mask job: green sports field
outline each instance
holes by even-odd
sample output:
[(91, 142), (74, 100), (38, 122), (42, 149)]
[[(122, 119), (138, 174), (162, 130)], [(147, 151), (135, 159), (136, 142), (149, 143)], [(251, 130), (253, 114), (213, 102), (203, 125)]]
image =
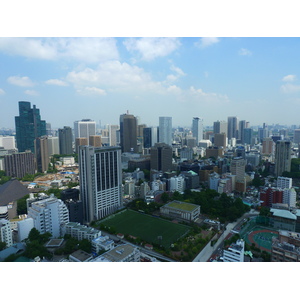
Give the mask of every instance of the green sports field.
[[(160, 244), (166, 248), (167, 248), (178, 239), (189, 231), (190, 227), (185, 225), (173, 223), (169, 221), (151, 216), (130, 210), (126, 210), (118, 214), (111, 216), (100, 223), (106, 226), (114, 227), (118, 233), (129, 234), (142, 239), (150, 243), (155, 243)], [(161, 236), (161, 239), (157, 238)]]

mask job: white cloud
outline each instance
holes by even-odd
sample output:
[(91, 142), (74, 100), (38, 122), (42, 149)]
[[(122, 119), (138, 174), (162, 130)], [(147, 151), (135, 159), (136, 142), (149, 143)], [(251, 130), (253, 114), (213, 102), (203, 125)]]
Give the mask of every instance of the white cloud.
[(16, 85), (22, 87), (30, 87), (35, 85), (29, 77), (12, 76), (7, 79), (7, 81), (11, 84)]
[(230, 102), (229, 98), (225, 95), (222, 95), (214, 93), (209, 93), (205, 92), (201, 89), (197, 89), (192, 86), (191, 86), (188, 92), (191, 97), (193, 97), (194, 100), (201, 101), (206, 103), (215, 104), (221, 104), (228, 103)]
[(37, 91), (33, 90), (26, 90), (23, 92), (27, 95), (32, 96), (38, 96), (39, 94)]
[(164, 83), (168, 84), (169, 82), (173, 82), (177, 80), (181, 77), (186, 75), (181, 69), (173, 65), (171, 65), (170, 69), (175, 72), (175, 74), (171, 74), (166, 77), (166, 82)]
[(118, 59), (119, 57), (118, 51), (116, 45), (116, 40), (112, 38), (0, 38), (0, 51), (10, 55), (17, 55), (29, 58), (48, 60), (57, 60), (63, 58), (89, 63), (97, 63), (112, 59)]
[(85, 86), (104, 87), (108, 87), (117, 90), (127, 89), (134, 90), (147, 90), (152, 89), (156, 90), (160, 88), (160, 83), (152, 81), (150, 74), (146, 73), (143, 69), (136, 66), (132, 66), (126, 63), (122, 63), (118, 61), (111, 61), (100, 64), (97, 69), (87, 68), (81, 71), (73, 71), (68, 73), (66, 80), (74, 85), (78, 90)]
[(50, 79), (44, 82), (47, 83), (45, 84), (52, 85), (62, 86), (66, 86), (69, 85), (65, 82), (61, 80), (57, 79)]
[(148, 38), (132, 38), (125, 40), (123, 44), (124, 44), (126, 48), (129, 52), (133, 52), (137, 51), (141, 56), (142, 60), (150, 61), (158, 57), (163, 57), (168, 55), (180, 47), (181, 44), (178, 38), (162, 38), (164, 37), (154, 38), (150, 37)]
[(201, 41), (196, 42), (195, 45), (200, 48), (205, 48), (212, 45), (220, 42), (219, 38), (215, 37), (204, 37), (199, 40)]
[(251, 56), (252, 54), (253, 53), (249, 50), (244, 48), (241, 48), (238, 53), (239, 55), (244, 56)]
[(78, 89), (77, 91), (78, 93), (84, 95), (98, 95), (105, 96), (106, 94), (105, 90), (99, 88), (93, 87), (85, 87), (81, 89)]
[(297, 80), (296, 79), (296, 75), (286, 75), (288, 76), (284, 76), (282, 79), (282, 81), (289, 82)]
[(287, 83), (281, 86), (281, 91), (285, 93), (296, 93), (300, 91), (300, 85), (296, 85), (289, 83)]
[(6, 94), (5, 93), (5, 91), (4, 90), (0, 88), (0, 95)]

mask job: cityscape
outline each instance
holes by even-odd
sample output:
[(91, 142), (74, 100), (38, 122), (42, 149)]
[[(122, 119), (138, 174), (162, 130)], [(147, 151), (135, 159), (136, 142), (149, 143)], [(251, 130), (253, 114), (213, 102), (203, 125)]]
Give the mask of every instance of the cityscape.
[[(300, 262), (300, 208), (299, 203), (300, 171), (300, 126), (296, 107), (300, 92), (293, 60), (300, 45), (297, 38), (121, 38), (0, 38), (0, 61), (4, 70), (0, 82), (0, 262), (194, 262)], [(269, 59), (267, 53), (258, 53), (263, 49), (272, 51), (272, 59), (283, 56), (284, 67), (277, 60), (267, 72), (262, 69), (254, 74), (253, 66), (268, 65)], [(233, 63), (231, 73), (222, 74), (220, 52), (226, 49), (227, 61), (224, 65)], [(246, 68), (248, 76), (248, 87), (242, 81), (240, 68)], [(241, 87), (232, 88), (232, 81)]]

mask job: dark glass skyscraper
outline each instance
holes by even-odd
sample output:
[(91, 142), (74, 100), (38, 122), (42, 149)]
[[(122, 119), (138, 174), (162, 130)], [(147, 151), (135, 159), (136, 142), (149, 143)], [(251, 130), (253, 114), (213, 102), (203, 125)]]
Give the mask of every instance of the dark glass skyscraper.
[(72, 144), (73, 136), (71, 127), (65, 126), (61, 129), (58, 129), (59, 137), (59, 142), (60, 154), (73, 154)]
[(19, 103), (19, 116), (15, 117), (16, 134), (16, 138), (17, 146), (19, 152), (25, 152), (25, 150), (31, 150), (34, 154), (34, 140), (39, 137), (46, 135), (46, 121), (42, 120), (40, 115), (39, 108), (38, 110), (34, 104), (32, 109), (31, 106), (31, 102), (21, 101)]

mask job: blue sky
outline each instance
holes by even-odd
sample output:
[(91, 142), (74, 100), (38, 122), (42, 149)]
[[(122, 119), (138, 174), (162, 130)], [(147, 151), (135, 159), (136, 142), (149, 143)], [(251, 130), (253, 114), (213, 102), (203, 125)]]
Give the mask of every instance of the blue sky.
[(14, 118), (18, 113), (18, 101), (29, 101), (40, 109), (42, 118), (51, 123), (52, 127), (73, 126), (73, 121), (85, 118), (91, 118), (102, 124), (119, 124), (119, 115), (127, 111), (140, 117), (141, 122), (151, 126), (158, 125), (158, 116), (173, 116), (173, 125), (190, 126), (193, 116), (203, 117), (205, 126), (211, 126), (215, 120), (226, 120), (228, 116), (236, 116), (240, 119), (249, 121), (251, 125), (259, 125), (265, 122), (269, 124), (277, 123), (291, 125), (299, 125), (298, 113), (300, 104), (300, 77), (299, 64), (300, 38), (226, 37), (216, 38), (208, 37), (130, 38), (115, 38), (111, 37), (99, 38), (18, 38), (0, 37), (0, 127), (14, 127)]

